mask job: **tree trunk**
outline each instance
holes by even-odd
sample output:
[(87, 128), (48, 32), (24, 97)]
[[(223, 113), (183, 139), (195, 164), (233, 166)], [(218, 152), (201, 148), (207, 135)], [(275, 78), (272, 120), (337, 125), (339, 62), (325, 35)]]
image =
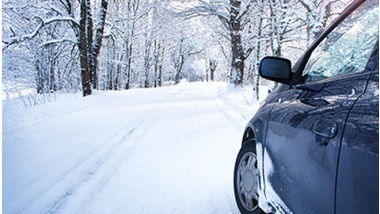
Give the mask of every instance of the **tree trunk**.
[[(95, 33), (95, 37), (92, 43), (88, 43), (92, 45), (91, 46), (89, 57), (90, 63), (89, 61), (90, 66), (91, 74), (90, 72), (91, 78), (91, 82), (94, 88), (98, 87), (97, 70), (97, 66), (98, 62), (97, 59), (100, 52), (100, 48), (101, 48), (105, 25), (106, 13), (107, 15), (108, 0), (102, 0), (100, 9), (99, 18)], [(89, 41), (93, 40), (92, 39), (92, 18), (91, 20), (88, 24), (91, 31), (88, 35), (90, 36)], [(89, 10), (88, 14), (91, 14)], [(90, 2), (90, 0), (86, 1)], [(90, 5), (87, 6), (90, 7)]]
[[(93, 40), (93, 22), (91, 10), (91, 0), (86, 0), (86, 29), (87, 47), (89, 55), (89, 63), (91, 67), (91, 53), (93, 52), (92, 48)], [(91, 77), (92, 75), (92, 69), (90, 66), (91, 72)], [(92, 81), (92, 78), (91, 79)]]
[(241, 21), (239, 17), (238, 18), (241, 7), (241, 1), (239, 0), (230, 0), (230, 6), (231, 4), (230, 13), (230, 28), (231, 44), (232, 56), (231, 67), (230, 82), (231, 84), (235, 84), (235, 86), (241, 85), (243, 83), (244, 67), (244, 52), (241, 40), (241, 33), (240, 35), (241, 29)]
[(43, 72), (41, 68), (40, 61), (41, 60), (37, 59), (35, 64), (37, 72), (37, 93), (42, 94), (44, 91), (45, 86), (44, 83)]
[(92, 32), (93, 24), (91, 10), (90, 0), (80, 0), (80, 11), (79, 42), (80, 60), (83, 96), (91, 95), (91, 83), (97, 89), (97, 80), (96, 76), (97, 64), (97, 58), (100, 51), (102, 40), (102, 36), (104, 32), (105, 21), (108, 3), (108, 0), (102, 0), (101, 4), (100, 13), (100, 18), (96, 29), (94, 41), (93, 38), (93, 30)]
[(109, 71), (108, 78), (107, 82), (108, 80), (108, 85), (107, 89), (110, 90), (112, 90), (113, 86), (113, 68), (111, 64), (109, 67), (108, 65)]
[(158, 68), (158, 56), (159, 52), (160, 44), (157, 44), (157, 40), (155, 38), (154, 43), (154, 81), (153, 79), (154, 84), (154, 88), (158, 87), (157, 86), (157, 82)]
[[(258, 37), (256, 41), (256, 51), (254, 63), (254, 88), (255, 96), (254, 94), (256, 100), (259, 100), (260, 81), (259, 68), (260, 63), (261, 47), (261, 41), (263, 25), (263, 18), (261, 17), (259, 18), (258, 29)], [(259, 10), (260, 14), (264, 15), (263, 0), (260, 0), (260, 4), (259, 2), (260, 7)]]
[(161, 87), (162, 87), (163, 83), (163, 71), (162, 67), (165, 53), (165, 46), (163, 46), (162, 49), (160, 62), (158, 71), (159, 75), (158, 80), (158, 86)]
[(136, 17), (139, 9), (140, 7), (140, 0), (128, 0), (128, 11), (127, 11), (129, 19), (127, 24), (129, 29), (128, 33), (127, 31), (126, 46), (127, 47), (126, 54), (127, 58), (126, 59), (126, 64), (127, 62), (125, 77), (126, 75), (126, 80), (125, 89), (127, 90), (131, 88), (132, 80), (132, 71), (131, 67), (132, 61), (132, 55), (134, 46), (133, 46), (135, 34), (135, 27), (137, 20), (132, 17)]
[(162, 87), (162, 66), (160, 63), (158, 70), (158, 86), (161, 87)]
[(145, 74), (144, 86), (145, 88), (149, 88), (150, 86), (150, 80), (149, 75), (150, 77), (151, 58), (151, 44), (150, 37), (149, 39), (147, 34), (146, 32), (145, 39), (145, 45), (144, 68), (144, 76)]
[(175, 77), (175, 85), (176, 85), (180, 83), (180, 72), (177, 71)]
[[(131, 85), (131, 70), (132, 58), (133, 42), (128, 40), (127, 47), (127, 56), (126, 79), (126, 84), (125, 88), (126, 90), (130, 89)], [(132, 39), (134, 34), (132, 30)]]
[(79, 3), (81, 3), (80, 7), (80, 11), (79, 42), (79, 49), (81, 73), (82, 84), (83, 96), (91, 95), (91, 83), (89, 66), (88, 62), (88, 47), (86, 33), (86, 21), (87, 19), (86, 4), (85, 0), (83, 0)]
[(109, 40), (107, 40), (107, 46), (106, 44), (107, 49), (106, 53), (107, 62), (107, 66), (106, 66), (108, 73), (107, 71), (106, 89), (108, 90), (112, 90), (113, 88), (114, 82), (114, 78), (115, 74), (114, 73), (114, 69), (115, 67), (113, 62), (116, 58), (116, 49), (114, 37), (113, 39), (111, 36)]
[(176, 85), (180, 83), (180, 76), (182, 71), (183, 63), (184, 65), (184, 60), (183, 56), (179, 56), (179, 60), (178, 67), (176, 67), (175, 83)]
[(121, 66), (119, 62), (116, 67), (116, 77), (115, 79), (114, 90), (118, 90), (120, 89), (121, 81), (120, 82), (121, 76)]
[(214, 81), (214, 73), (216, 69), (217, 65), (217, 60), (210, 60), (210, 67), (209, 65), (210, 69), (210, 80), (213, 81)]

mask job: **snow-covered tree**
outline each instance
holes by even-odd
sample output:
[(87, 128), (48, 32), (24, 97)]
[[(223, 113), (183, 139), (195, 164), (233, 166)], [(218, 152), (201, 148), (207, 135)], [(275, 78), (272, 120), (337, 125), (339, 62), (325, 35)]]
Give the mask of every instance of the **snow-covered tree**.
[[(7, 48), (12, 45), (21, 43), (34, 38), (49, 26), (59, 23), (66, 23), (60, 25), (65, 27), (70, 26), (73, 35), (75, 35), (75, 38), (70, 37), (66, 37), (66, 34), (60, 35), (55, 39), (53, 37), (51, 40), (43, 42), (40, 46), (47, 46), (59, 43), (68, 42), (76, 44), (79, 50), (83, 96), (91, 95), (91, 84), (96, 87), (97, 86), (96, 73), (97, 59), (100, 49), (105, 26), (105, 21), (107, 10), (108, 0), (101, 0), (98, 14), (99, 16), (96, 27), (93, 27), (92, 9), (90, 0), (79, 0), (79, 21), (74, 17), (78, 16), (77, 12), (75, 11), (76, 1), (70, 0), (63, 0), (58, 2), (52, 1), (50, 6), (48, 1), (37, 1), (35, 2), (30, 2), (21, 7), (31, 9), (34, 11), (38, 11), (41, 7), (41, 12), (37, 14), (25, 14), (28, 16), (23, 16), (23, 20), (27, 23), (27, 32), (23, 31), (15, 32), (11, 27), (18, 24), (11, 20), (5, 25), (9, 25), (12, 33), (7, 32), (3, 39), (3, 49)], [(11, 12), (15, 10), (13, 9), (21, 6), (8, 2), (7, 6)], [(53, 13), (55, 15), (49, 15)]]
[(242, 40), (242, 33), (247, 23), (247, 16), (251, 11), (252, 6), (252, 2), (249, 0), (244, 1), (240, 0), (212, 0), (207, 2), (202, 0), (198, 0), (198, 4), (191, 8), (184, 11), (183, 14), (188, 17), (201, 16), (216, 16), (221, 22), (225, 28), (227, 37), (230, 45), (231, 58), (230, 83), (236, 85), (242, 85), (244, 76), (245, 61), (252, 51), (252, 47), (244, 47)]
[[(304, 20), (306, 27), (308, 46), (312, 45), (311, 44), (318, 36), (332, 19), (335, 16), (347, 5), (350, 0), (344, 1), (346, 0), (299, 0), (300, 4), (303, 6), (306, 11), (306, 15)], [(337, 5), (339, 7), (333, 7)]]
[[(7, 80), (5, 84), (17, 79), (11, 75), (23, 77), (24, 87), (34, 87), (38, 93), (48, 93), (58, 90), (76, 90), (81, 86), (84, 96), (91, 94), (92, 89), (113, 90), (120, 90), (138, 87), (158, 87), (172, 83), (178, 83), (182, 75), (194, 81), (207, 78), (228, 79), (232, 85), (240, 85), (244, 82), (254, 84), (255, 99), (258, 99), (260, 79), (258, 73), (259, 60), (265, 55), (284, 56), (294, 60), (318, 34), (336, 12), (343, 8), (345, 4), (340, 1), (330, 0), (172, 0), (92, 0), (24, 0), (16, 1), (4, 0), (3, 5), (3, 75)], [(20, 65), (16, 64), (18, 59), (26, 63)], [(9, 84), (4, 87), (10, 89)]]
[(177, 48), (176, 48), (172, 51), (171, 56), (172, 64), (175, 69), (175, 84), (179, 84), (181, 76), (183, 70), (182, 69), (185, 62), (189, 57), (193, 55), (201, 52), (201, 50), (197, 50), (195, 46), (190, 43), (186, 43), (188, 38), (182, 37), (184, 38), (180, 38), (180, 41)]
[[(250, 17), (249, 29), (251, 37), (251, 41), (254, 45), (254, 53), (250, 60), (250, 72), (249, 76), (253, 78), (255, 96), (255, 99), (259, 99), (259, 84), (260, 82), (258, 72), (259, 63), (261, 58), (267, 55), (282, 57), (284, 48), (289, 49), (290, 45), (286, 43), (295, 42), (299, 43), (293, 47), (299, 49), (303, 49), (306, 47), (299, 44), (302, 38), (300, 37), (302, 29), (303, 23), (296, 12), (298, 10), (295, 2), (279, 0), (260, 0)], [(287, 50), (294, 55), (295, 51), (293, 50)]]
[[(50, 21), (50, 24), (40, 28), (38, 32), (32, 32), (36, 26), (40, 25), (40, 17), (45, 17), (46, 20), (52, 20), (59, 15), (60, 7), (53, 9), (47, 2), (35, 1), (21, 1), (13, 2), (5, 1), (3, 6), (3, 75), (7, 80), (5, 84), (11, 83), (20, 87), (16, 90), (22, 90), (22, 88), (35, 88), (36, 92), (41, 94), (50, 93), (57, 90), (67, 90), (65, 91), (77, 90), (80, 82), (78, 84), (79, 75), (74, 71), (80, 69), (75, 59), (76, 51), (75, 46), (75, 42), (70, 39), (74, 36), (71, 31), (67, 32), (67, 28), (71, 28), (67, 22)], [(21, 76), (17, 76), (7, 75), (8, 72), (13, 73), (17, 72)], [(16, 83), (24, 82), (23, 87)]]

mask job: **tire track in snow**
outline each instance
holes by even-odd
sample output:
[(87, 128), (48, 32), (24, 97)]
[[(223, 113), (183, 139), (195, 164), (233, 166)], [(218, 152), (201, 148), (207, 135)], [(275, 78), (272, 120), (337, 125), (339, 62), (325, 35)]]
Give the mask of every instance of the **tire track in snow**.
[[(241, 116), (244, 120), (244, 123), (245, 125), (247, 121), (247, 118), (244, 117), (244, 115), (240, 114), (232, 109), (232, 108), (223, 103), (219, 98), (218, 100), (214, 100), (214, 104), (219, 111), (230, 123), (234, 128), (235, 130), (236, 131), (240, 133), (243, 130), (244, 126), (244, 125), (242, 127), (242, 123), (238, 123), (236, 118), (241, 118), (236, 116)], [(235, 117), (234, 115), (233, 117), (233, 113), (237, 113)], [(227, 109), (229, 110), (226, 110)]]
[[(125, 153), (133, 149), (134, 145), (133, 144), (125, 144), (124, 142), (131, 138), (136, 133), (134, 132), (142, 127), (147, 121), (144, 119), (141, 121), (135, 122), (132, 129), (129, 130), (128, 133), (122, 136), (117, 136), (110, 141), (118, 141), (106, 152), (104, 152), (104, 145), (99, 151), (80, 161), (79, 166), (75, 166), (72, 171), (79, 170), (80, 166), (92, 161), (93, 164), (81, 173), (80, 179), (72, 179), (75, 180), (79, 180), (68, 188), (65, 189), (62, 193), (46, 206), (48, 208), (44, 213), (50, 214), (59, 213), (64, 210), (66, 206), (70, 206), (70, 200), (77, 196), (78, 192), (82, 191), (87, 186), (92, 186), (92, 188), (86, 188), (90, 190), (91, 194), (86, 194), (85, 199), (80, 207), (90, 203), (93, 198), (106, 182), (111, 178), (113, 173), (125, 162), (125, 157), (129, 157)], [(183, 89), (173, 93), (166, 97), (160, 102), (146, 110), (140, 115), (134, 118), (144, 118), (143, 115), (149, 115), (149, 121), (154, 121), (160, 114), (157, 110), (157, 106), (168, 102), (177, 95), (182, 93), (185, 90)], [(89, 160), (98, 153), (102, 153), (103, 155), (95, 161)], [(99, 171), (103, 170), (105, 165), (111, 165), (106, 169), (106, 172), (99, 176)], [(124, 131), (125, 127), (116, 132), (114, 133), (120, 133)], [(132, 125), (127, 124), (127, 128)], [(68, 172), (69, 177), (72, 172)], [(59, 187), (59, 184), (54, 185)]]
[[(183, 92), (183, 90), (173, 92), (160, 99), (162, 101), (154, 101), (155, 106), (150, 107), (143, 112), (137, 115), (129, 114), (123, 106), (116, 105), (116, 108), (120, 108), (127, 117), (119, 117), (112, 122), (115, 124), (122, 124), (129, 120), (129, 123), (115, 131), (115, 127), (113, 125), (104, 130), (107, 136), (116, 133), (117, 137), (113, 137), (109, 139), (105, 138), (104, 141), (105, 143), (100, 146), (91, 147), (90, 151), (80, 152), (80, 156), (71, 164), (67, 164), (62, 170), (55, 174), (47, 173), (42, 177), (34, 182), (32, 185), (28, 186), (29, 192), (35, 192), (35, 196), (31, 197), (15, 210), (18, 213), (32, 213), (46, 213), (57, 213), (71, 203), (76, 201), (74, 199), (76, 193), (80, 192), (81, 186), (85, 186), (94, 180), (99, 180), (97, 171), (102, 168), (105, 163), (110, 162), (107, 158), (100, 158), (105, 151), (111, 151), (109, 156), (116, 156), (112, 154), (122, 148), (127, 151), (131, 145), (125, 147), (120, 147), (112, 149), (109, 148), (117, 145), (117, 141), (124, 142), (130, 138), (144, 121), (140, 119), (150, 112), (155, 110), (157, 106), (163, 103), (167, 103), (173, 97)], [(59, 115), (51, 120), (38, 121), (35, 125), (42, 124), (46, 122), (57, 121), (64, 119), (69, 118), (88, 110), (84, 109), (80, 109), (75, 111)], [(80, 129), (65, 130), (71, 132), (80, 133)], [(110, 178), (103, 178), (99, 183), (104, 183)], [(113, 159), (114, 165), (118, 165), (117, 160)], [(75, 127), (83, 127), (82, 122)], [(126, 130), (130, 130), (122, 136), (118, 133), (125, 133)], [(117, 170), (114, 166), (109, 167)], [(85, 146), (84, 150), (89, 150)], [(102, 187), (97, 187), (94, 189), (99, 189)], [(23, 129), (28, 127), (21, 127)], [(132, 115), (132, 121), (130, 117)]]
[[(112, 164), (107, 164), (113, 166), (107, 169), (107, 173), (102, 175), (101, 174), (102, 178), (100, 183), (96, 189), (99, 190), (101, 185), (105, 183), (111, 176), (110, 175), (121, 166), (122, 163), (119, 158), (113, 158), (120, 155), (113, 155), (116, 153), (122, 153), (126, 150), (131, 147), (131, 144), (126, 144), (125, 141), (130, 138), (131, 138), (135, 131), (143, 121), (138, 123), (138, 125), (131, 129), (123, 136), (106, 152), (102, 151), (102, 156), (95, 161), (86, 170), (82, 172), (79, 180), (73, 185), (69, 188), (65, 190), (63, 194), (62, 194), (52, 202), (50, 204), (46, 212), (43, 213), (50, 214), (59, 213), (73, 196), (74, 198), (78, 191), (86, 185), (91, 182), (92, 179), (98, 177), (98, 173), (101, 169), (107, 162), (112, 161), (116, 163)], [(91, 198), (94, 195), (90, 195)], [(95, 192), (92, 193), (96, 194)]]
[[(128, 157), (131, 152), (139, 151), (140, 147), (135, 143), (139, 142), (137, 138), (149, 133), (144, 131), (150, 128), (153, 122), (159, 120), (164, 120), (161, 110), (171, 107), (178, 108), (174, 103), (181, 102), (179, 107), (186, 105), (189, 100), (191, 101), (199, 97), (192, 97), (193, 92), (182, 94), (186, 90), (182, 89), (161, 98), (151, 106), (137, 115), (129, 114), (126, 112), (121, 112), (118, 105), (115, 109), (126, 115), (111, 121), (117, 124), (116, 128), (111, 124), (103, 129), (104, 133), (109, 132), (100, 140), (104, 140), (104, 144), (97, 144), (96, 148), (93, 146), (90, 151), (84, 151), (80, 152), (81, 156), (71, 163), (62, 171), (53, 177), (57, 184), (42, 186), (44, 190), (40, 191), (41, 195), (36, 194), (38, 202), (34, 204), (34, 200), (22, 211), (25, 213), (69, 213), (83, 212), (87, 206), (92, 206), (103, 198), (100, 195), (109, 185), (113, 183), (116, 177), (114, 172), (122, 172), (123, 166), (132, 159)], [(240, 133), (241, 129), (236, 126), (240, 126), (236, 120), (241, 120), (237, 112), (224, 103), (225, 100), (219, 100), (213, 93), (212, 96), (202, 97), (202, 99), (210, 101), (210, 113), (216, 112), (220, 111), (230, 124)], [(214, 203), (209, 204), (209, 210), (213, 213), (218, 213), (218, 207)], [(221, 199), (224, 201), (216, 204), (230, 204), (229, 209), (225, 209), (226, 212), (234, 210), (229, 200)], [(151, 189), (145, 189), (146, 194), (151, 194)], [(94, 133), (99, 136), (103, 133)], [(128, 119), (128, 125), (124, 120)], [(149, 146), (146, 142), (143, 146)], [(195, 158), (187, 158), (192, 161)], [(212, 107), (214, 102), (216, 108)], [(221, 193), (217, 190), (215, 194)], [(225, 191), (224, 195), (229, 195)], [(157, 184), (153, 187), (159, 187)], [(94, 200), (95, 197), (100, 200)], [(128, 118), (132, 115), (132, 119)], [(195, 147), (192, 151), (196, 151)], [(203, 105), (203, 102), (198, 105)], [(85, 146), (83, 149), (87, 150)]]
[[(65, 207), (70, 199), (74, 197), (80, 189), (96, 177), (98, 176), (98, 170), (111, 160), (115, 153), (127, 150), (134, 145), (125, 142), (133, 135), (140, 124), (144, 123), (144, 120), (139, 120), (119, 129), (116, 133), (125, 133), (124, 131), (130, 129), (126, 134), (119, 134), (111, 138), (100, 147), (97, 147), (96, 150), (82, 157), (71, 167), (60, 173), (62, 177), (55, 183), (39, 193), (38, 198), (34, 198), (29, 204), (24, 207), (19, 209), (16, 213), (59, 213), (61, 209)], [(115, 168), (118, 164), (117, 162), (109, 168)], [(132, 126), (134, 128), (128, 128)]]
[[(126, 141), (136, 135), (136, 130), (144, 130), (145, 124), (155, 121), (160, 114), (157, 110), (157, 106), (171, 102), (172, 98), (180, 94), (185, 90), (180, 90), (163, 99), (162, 101), (148, 109), (142, 114), (137, 118), (144, 118), (142, 115), (149, 115), (149, 120), (144, 119), (136, 123), (130, 131), (125, 135), (120, 137), (116, 137), (118, 142), (110, 148), (108, 152), (100, 152), (105, 154), (95, 162), (89, 169), (82, 173), (81, 179), (69, 188), (65, 190), (62, 194), (47, 206), (48, 208), (45, 214), (51, 214), (60, 213), (66, 206), (70, 206), (69, 201), (75, 197), (87, 185), (91, 194), (86, 194), (84, 201), (82, 201), (82, 206), (75, 208), (78, 210), (87, 204), (89, 204), (101, 189), (104, 184), (111, 178), (113, 173), (126, 161), (126, 153), (130, 153), (134, 146), (133, 144), (122, 144)], [(103, 170), (105, 164), (111, 166), (106, 168), (106, 172), (99, 176), (97, 171)], [(117, 132), (118, 133), (122, 132), (124, 128)], [(127, 127), (131, 127), (129, 123)], [(83, 161), (88, 163), (88, 160)]]
[[(67, 186), (67, 180), (77, 180), (72, 178), (75, 176), (85, 168), (90, 168), (87, 166), (99, 160), (98, 156), (106, 151), (110, 148), (110, 143), (106, 143), (97, 148), (92, 148), (90, 152), (84, 154), (79, 158), (75, 162), (75, 163), (66, 168), (65, 168), (58, 173), (53, 175), (48, 173), (39, 179), (30, 184), (30, 188), (28, 191), (35, 192), (37, 197), (31, 198), (25, 204), (25, 206), (19, 206), (15, 213), (41, 213), (40, 211), (36, 212), (31, 212), (27, 210), (36, 209), (38, 203), (41, 207), (41, 202), (46, 208), (46, 201), (50, 201), (51, 197), (55, 197), (57, 192), (59, 192), (65, 192), (61, 194), (60, 198), (64, 199), (72, 195), (72, 191), (69, 187), (66, 191), (63, 191), (58, 188), (58, 191), (57, 191), (57, 187), (62, 186)], [(45, 183), (45, 182), (49, 184), (42, 186), (43, 188), (38, 189), (37, 187), (41, 186), (41, 183)], [(111, 147), (118, 146), (115, 142)], [(52, 181), (59, 181), (55, 183), (54, 182), (51, 186)], [(89, 170), (88, 174), (91, 175), (91, 170)], [(133, 129), (127, 133), (133, 132)], [(51, 195), (51, 193), (55, 194), (52, 196)], [(50, 196), (45, 195), (50, 195)]]
[[(82, 186), (88, 185), (87, 189), (90, 190), (84, 196), (80, 206), (68, 208), (68, 210), (75, 210), (79, 211), (84, 209), (92, 203), (98, 195), (102, 188), (112, 177), (120, 168), (125, 162), (129, 160), (130, 154), (134, 152), (136, 148), (137, 150), (136, 144), (132, 143), (125, 147), (121, 148), (114, 148), (115, 152), (109, 152), (113, 155), (112, 160), (108, 160), (103, 163), (99, 168), (105, 168), (106, 172), (101, 175), (103, 176), (96, 176), (90, 180), (86, 181)], [(154, 123), (161, 115), (161, 110), (163, 107), (163, 105), (167, 105), (168, 103), (172, 102), (173, 98), (182, 93), (185, 90), (181, 90), (174, 93), (170, 94), (170, 96), (166, 97), (156, 104), (147, 110), (141, 115), (136, 118), (147, 118), (137, 123), (137, 124), (128, 134), (121, 137), (119, 141), (122, 143), (130, 139), (135, 141), (139, 139), (147, 133), (143, 130), (147, 130), (150, 126), (150, 124)], [(53, 212), (48, 213), (59, 213), (63, 209), (57, 209)], [(110, 167), (102, 166), (104, 165), (110, 165)], [(76, 191), (81, 191), (82, 187)], [(91, 182), (93, 184), (87, 184)], [(78, 198), (82, 198), (79, 195)], [(64, 207), (61, 208), (65, 209)]]

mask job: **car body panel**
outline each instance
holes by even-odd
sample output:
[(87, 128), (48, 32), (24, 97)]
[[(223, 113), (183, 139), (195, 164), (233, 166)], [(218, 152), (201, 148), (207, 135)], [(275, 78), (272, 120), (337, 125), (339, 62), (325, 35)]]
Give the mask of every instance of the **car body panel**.
[(345, 18), (366, 0), (360, 0), (354, 2), (321, 36), (293, 67), (294, 77), (291, 86), (281, 84), (273, 93), (269, 95), (262, 106), (248, 124), (243, 139), (243, 143), (250, 137), (254, 136), (260, 172), (259, 181), (259, 206), (265, 212), (288, 213), (378, 213), (379, 198), (378, 193), (379, 183), (378, 134), (378, 93), (378, 42), (370, 60), (365, 69), (361, 72), (342, 75), (308, 83), (302, 84), (305, 80), (301, 74), (314, 48)]
[(339, 161), (336, 194), (336, 213), (379, 213), (379, 206), (372, 206), (379, 203), (379, 140), (379, 80), (378, 47), (377, 45), (377, 51), (373, 59), (375, 68), (369, 81), (366, 91), (357, 101), (354, 105), (349, 115), (343, 137)]
[[(267, 135), (265, 143), (265, 147), (266, 151), (271, 158), (271, 165), (274, 173), (268, 178), (272, 188), (282, 199), (289, 209), (296, 213), (334, 213), (335, 179), (341, 138), (347, 116), (355, 100), (364, 92), (368, 80), (369, 72), (353, 75), (345, 79), (341, 79), (320, 84), (321, 91), (291, 90), (277, 94), (281, 102), (274, 106), (271, 112), (268, 124)], [(314, 131), (314, 127), (319, 122), (326, 124), (332, 124), (336, 123), (337, 127), (327, 127), (327, 130), (336, 132), (333, 138), (329, 139), (325, 139)], [(268, 167), (264, 160), (264, 169)], [(328, 145), (321, 145), (326, 142)], [(315, 88), (319, 85), (314, 84)], [(348, 85), (352, 87), (345, 87)]]

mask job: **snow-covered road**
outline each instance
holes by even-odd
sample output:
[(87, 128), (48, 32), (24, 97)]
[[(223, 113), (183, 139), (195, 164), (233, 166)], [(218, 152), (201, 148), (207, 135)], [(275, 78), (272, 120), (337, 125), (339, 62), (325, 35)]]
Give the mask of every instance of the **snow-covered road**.
[(234, 201), (233, 188), (233, 169), (236, 156), (240, 147), (241, 136), (247, 122), (258, 108), (258, 103), (251, 101), (252, 91), (248, 89), (228, 89), (226, 83), (185, 83), (177, 86), (154, 89), (139, 89), (120, 92), (96, 92), (92, 96), (58, 101), (45, 105), (15, 110), (10, 108), (11, 102), (3, 102), (3, 141), (2, 145), (3, 189), (3, 213), (34, 213), (38, 214), (51, 213), (188, 213), (206, 214), (215, 213), (239, 213)]

